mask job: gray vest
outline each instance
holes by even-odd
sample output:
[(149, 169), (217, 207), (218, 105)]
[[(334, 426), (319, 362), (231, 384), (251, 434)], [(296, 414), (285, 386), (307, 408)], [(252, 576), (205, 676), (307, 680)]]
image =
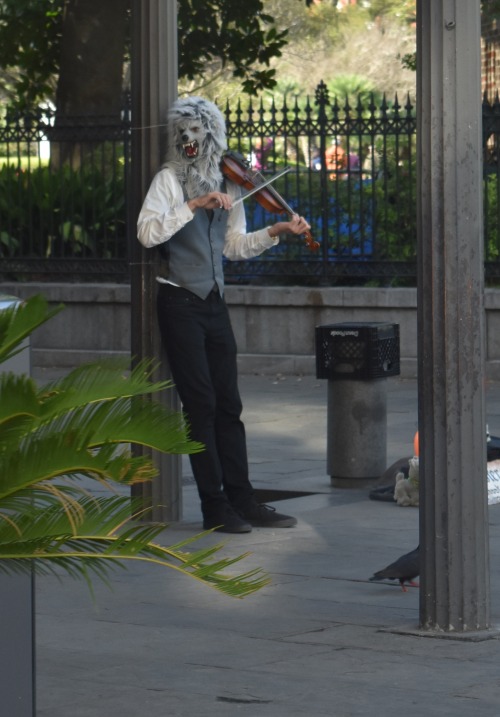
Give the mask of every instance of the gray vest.
[(216, 284), (222, 296), (224, 288), (223, 265), (223, 251), (227, 221), (227, 211), (220, 209), (209, 211), (199, 210), (195, 211), (193, 219), (174, 235), (170, 239), (165, 246), (168, 252), (168, 271), (165, 277), (171, 282), (191, 291), (204, 300)]

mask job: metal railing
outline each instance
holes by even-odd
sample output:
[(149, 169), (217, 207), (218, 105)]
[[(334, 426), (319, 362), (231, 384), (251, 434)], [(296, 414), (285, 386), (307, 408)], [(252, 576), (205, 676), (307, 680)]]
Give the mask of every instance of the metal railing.
[[(275, 173), (284, 163), (293, 168), (275, 187), (292, 208), (307, 217), (311, 225), (313, 235), (320, 243), (320, 250), (313, 255), (299, 238), (289, 237), (261, 258), (247, 262), (226, 263), (228, 280), (261, 280), (271, 283), (294, 281), (301, 284), (364, 283), (371, 280), (387, 283), (415, 279), (416, 216), (415, 211), (415, 159), (416, 121), (413, 105), (408, 97), (403, 107), (397, 99), (390, 105), (384, 98), (377, 107), (372, 99), (352, 105), (347, 100), (341, 105), (336, 98), (331, 102), (325, 84), (318, 85), (313, 103), (308, 97), (302, 105), (298, 98), (289, 107), (285, 102), (279, 110), (274, 103), (269, 106), (225, 108), (230, 147), (254, 158), (254, 163), (263, 165), (262, 175)], [(251, 203), (247, 210), (249, 228), (256, 228), (277, 218)]]
[(122, 118), (96, 117), (75, 118), (61, 122), (52, 110), (46, 109), (27, 115), (9, 114), (0, 125), (0, 269), (1, 274), (25, 279), (72, 280), (96, 279), (107, 280), (128, 280), (128, 259), (126, 204), (130, 149), (130, 122), (128, 112)]
[[(358, 98), (354, 103), (329, 98), (326, 86), (321, 82), (313, 98), (294, 98), (293, 103), (241, 103), (224, 107), (230, 149), (239, 152), (266, 178), (286, 166), (291, 170), (273, 185), (292, 210), (307, 217), (321, 249), (312, 253), (301, 238), (283, 236), (279, 245), (258, 258), (245, 262), (227, 262), (225, 268), (228, 282), (309, 285), (352, 284), (413, 285), (416, 279), (416, 116), (409, 96), (404, 102)], [(0, 122), (0, 275), (20, 278), (128, 281), (128, 241), (135, 241), (135, 217), (126, 224), (131, 124), (128, 110), (118, 120), (102, 117), (62, 122), (48, 109), (26, 116), (9, 115)], [(485, 241), (486, 276), (494, 281), (500, 274), (500, 151), (500, 105), (498, 98), (493, 103), (483, 100)], [(279, 218), (251, 199), (245, 202), (249, 229), (258, 228)]]

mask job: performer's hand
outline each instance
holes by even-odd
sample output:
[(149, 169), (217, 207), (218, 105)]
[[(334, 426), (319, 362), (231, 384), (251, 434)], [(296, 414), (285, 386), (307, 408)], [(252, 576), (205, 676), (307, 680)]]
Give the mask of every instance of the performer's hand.
[(311, 228), (309, 224), (304, 218), (297, 215), (293, 215), (289, 221), (282, 222), (278, 222), (268, 229), (268, 232), (271, 237), (275, 237), (282, 233), (286, 233), (299, 235), (304, 233)]
[(192, 199), (187, 202), (192, 212), (193, 211), (198, 208), (209, 209), (217, 209), (219, 208), (229, 210), (232, 208), (232, 199), (228, 194), (220, 192), (212, 192), (205, 195)]

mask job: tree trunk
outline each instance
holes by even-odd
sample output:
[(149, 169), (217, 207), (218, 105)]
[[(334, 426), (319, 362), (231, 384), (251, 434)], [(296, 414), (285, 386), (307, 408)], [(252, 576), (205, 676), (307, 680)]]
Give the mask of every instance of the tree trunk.
[(64, 15), (61, 48), (60, 73), (56, 96), (57, 112), (63, 116), (108, 115), (118, 116), (121, 109), (122, 76), (126, 31), (126, 13), (128, 5), (127, 0), (68, 0)]
[[(74, 122), (76, 118), (92, 118), (92, 127), (105, 126), (119, 121), (122, 108), (122, 79), (127, 23), (128, 0), (68, 0), (65, 10), (62, 33), (60, 71), (56, 95), (56, 121), (52, 136), (52, 161), (65, 161), (78, 166), (83, 144), (88, 139), (85, 119)], [(98, 142), (99, 133), (92, 130)]]

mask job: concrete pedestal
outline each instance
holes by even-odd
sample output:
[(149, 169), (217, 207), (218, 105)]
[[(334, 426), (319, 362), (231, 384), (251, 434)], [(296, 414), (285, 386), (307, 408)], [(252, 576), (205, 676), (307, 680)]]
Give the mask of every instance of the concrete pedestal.
[(387, 378), (370, 380), (328, 380), (327, 441), (327, 471), (331, 478), (331, 485), (338, 487), (357, 487), (369, 484), (380, 477), (387, 467)]

